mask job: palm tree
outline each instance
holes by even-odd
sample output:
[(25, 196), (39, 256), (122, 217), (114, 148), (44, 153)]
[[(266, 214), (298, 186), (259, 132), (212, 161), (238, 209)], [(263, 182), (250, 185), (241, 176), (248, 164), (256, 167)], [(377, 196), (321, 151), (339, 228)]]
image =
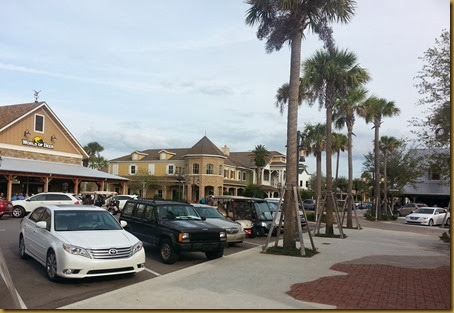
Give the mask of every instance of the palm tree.
[(353, 156), (352, 149), (353, 143), (352, 139), (353, 135), (353, 129), (355, 121), (355, 113), (357, 114), (360, 106), (366, 98), (367, 90), (362, 87), (348, 88), (347, 94), (343, 97), (336, 99), (335, 108), (333, 114), (333, 118), (336, 128), (341, 129), (346, 125), (347, 129), (347, 135), (348, 145), (347, 149), (348, 153), (348, 174), (347, 219), (347, 228), (352, 228), (353, 226), (352, 219), (353, 199)]
[(83, 147), (89, 157), (88, 158), (83, 160), (83, 166), (88, 167), (96, 169), (101, 169), (107, 167), (108, 163), (106, 159), (99, 154), (104, 150), (104, 147), (97, 142), (91, 142), (89, 143)]
[(394, 101), (387, 101), (386, 99), (373, 96), (370, 96), (364, 103), (361, 107), (359, 111), (360, 115), (365, 118), (367, 124), (371, 122), (374, 124), (375, 131), (374, 144), (374, 169), (375, 173), (374, 198), (375, 218), (378, 219), (378, 212), (380, 200), (380, 188), (379, 155), (379, 129), (382, 122), (383, 117), (390, 117), (398, 115), (400, 113), (400, 109), (396, 107)]
[(321, 202), (322, 178), (322, 172), (321, 167), (322, 159), (321, 161), (322, 153), (325, 149), (325, 132), (326, 125), (319, 123), (314, 125), (306, 124), (303, 134), (304, 140), (303, 144), (308, 154), (313, 153), (316, 158), (316, 211), (315, 209), (316, 214), (319, 213), (319, 206)]
[(391, 154), (399, 147), (404, 143), (400, 140), (399, 140), (392, 136), (381, 136), (379, 145), (384, 157), (384, 173), (383, 171), (384, 184), (383, 189), (384, 187), (384, 197), (385, 211), (388, 207), (387, 190), (387, 159), (388, 153)]
[(334, 225), (333, 213), (332, 178), (332, 161), (331, 157), (332, 153), (332, 113), (336, 97), (343, 97), (348, 89), (365, 83), (369, 77), (364, 69), (355, 63), (357, 60), (355, 54), (346, 50), (341, 50), (334, 48), (331, 52), (320, 50), (316, 52), (314, 56), (306, 60), (303, 64), (303, 81), (309, 86), (312, 96), (310, 102), (314, 103), (317, 98), (321, 107), (326, 107), (326, 195), (327, 199), (326, 204), (326, 230), (325, 235), (330, 236), (334, 236), (333, 223)]
[(339, 163), (340, 151), (344, 152), (348, 145), (348, 140), (346, 135), (334, 132), (331, 134), (333, 135), (332, 139), (332, 153), (336, 153), (337, 157), (336, 166), (336, 170), (335, 179), (337, 183), (338, 177)]
[(262, 182), (262, 177), (261, 173), (263, 168), (266, 164), (266, 158), (268, 157), (269, 153), (269, 152), (264, 145), (256, 145), (255, 149), (253, 150), (252, 151), (251, 155), (256, 166), (257, 176), (257, 185), (260, 186)]
[[(246, 0), (252, 6), (247, 10), (246, 23), (251, 26), (258, 24), (257, 38), (261, 40), (266, 38), (266, 52), (279, 51), (286, 42), (290, 43), (291, 48), (289, 90), (289, 99), (287, 123), (287, 163), (286, 167), (287, 181), (294, 185), (297, 180), (297, 129), (298, 107), (298, 97), (301, 57), (301, 47), (304, 31), (308, 28), (314, 30), (325, 42), (325, 46), (329, 46), (332, 42), (331, 30), (328, 26), (328, 22), (337, 21), (347, 23), (354, 14), (356, 2), (352, 0), (271, 0), (267, 1), (259, 0)], [(283, 247), (287, 249), (296, 249), (295, 233), (296, 225), (296, 210), (294, 197), (291, 192), (287, 192), (284, 201), (284, 217), (286, 224)]]

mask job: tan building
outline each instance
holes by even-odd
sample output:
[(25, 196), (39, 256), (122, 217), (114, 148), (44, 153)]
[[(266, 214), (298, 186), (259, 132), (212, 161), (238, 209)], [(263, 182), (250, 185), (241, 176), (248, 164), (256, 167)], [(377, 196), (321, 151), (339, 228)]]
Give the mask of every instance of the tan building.
[[(249, 184), (256, 184), (256, 169), (251, 152), (231, 152), (227, 145), (220, 149), (205, 136), (190, 148), (168, 149), (152, 149), (141, 151), (135, 151), (130, 154), (109, 161), (109, 173), (129, 178), (128, 193), (135, 193), (144, 198), (156, 198), (170, 200), (185, 200), (191, 202), (198, 202), (202, 197), (206, 198), (211, 195), (242, 195)], [(269, 178), (262, 183), (262, 187), (267, 193), (270, 198), (278, 196), (279, 187), (284, 185), (286, 160), (285, 155), (275, 151), (270, 151), (266, 166), (261, 173), (267, 173)], [(109, 185), (111, 191), (119, 191), (120, 186)]]
[(6, 195), (9, 200), (14, 193), (21, 193), (25, 195), (49, 191), (58, 191), (78, 193), (82, 182), (91, 182), (96, 184), (98, 190), (104, 190), (109, 183), (114, 183), (126, 189), (127, 178), (121, 177), (82, 166), (82, 160), (89, 157), (83, 148), (75, 138), (45, 102), (35, 102), (29, 103), (0, 106), (0, 192)]

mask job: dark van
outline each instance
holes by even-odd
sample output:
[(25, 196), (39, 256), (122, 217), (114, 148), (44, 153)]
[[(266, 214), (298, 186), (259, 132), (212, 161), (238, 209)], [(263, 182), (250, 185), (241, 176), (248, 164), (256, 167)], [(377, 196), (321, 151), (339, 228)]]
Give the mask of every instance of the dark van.
[(225, 230), (203, 221), (191, 204), (167, 201), (141, 200), (128, 200), (122, 209), (119, 221), (123, 220), (127, 222), (125, 229), (143, 241), (159, 248), (161, 258), (164, 263), (171, 264), (177, 261), (182, 251), (197, 251), (204, 252), (208, 259), (215, 259), (223, 256), (224, 249), (227, 245), (227, 238)]

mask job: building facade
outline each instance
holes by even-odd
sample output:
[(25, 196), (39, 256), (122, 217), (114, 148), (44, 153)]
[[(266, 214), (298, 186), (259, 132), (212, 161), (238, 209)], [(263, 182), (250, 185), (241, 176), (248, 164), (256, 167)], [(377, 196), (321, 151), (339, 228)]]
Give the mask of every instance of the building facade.
[(26, 195), (49, 191), (58, 191), (78, 193), (82, 182), (90, 182), (96, 184), (98, 190), (104, 190), (108, 183), (114, 183), (126, 188), (126, 183), (128, 179), (81, 166), (82, 160), (89, 157), (80, 144), (46, 103), (36, 101), (29, 103), (0, 106), (0, 192), (10, 199), (13, 194), (22, 194)]
[[(142, 197), (172, 200), (184, 200), (190, 202), (197, 202), (203, 198), (220, 195), (243, 195), (247, 185), (257, 184), (257, 171), (251, 152), (231, 152), (227, 145), (220, 149), (205, 136), (190, 148), (176, 149), (152, 149), (141, 151), (135, 151), (130, 154), (109, 161), (109, 173), (130, 179), (127, 192), (130, 194), (135, 193)], [(284, 155), (276, 151), (270, 151), (266, 165), (262, 170), (262, 186), (268, 197), (278, 197), (280, 190), (285, 184), (285, 176), (286, 159)], [(110, 184), (110, 190), (119, 192), (120, 186)]]

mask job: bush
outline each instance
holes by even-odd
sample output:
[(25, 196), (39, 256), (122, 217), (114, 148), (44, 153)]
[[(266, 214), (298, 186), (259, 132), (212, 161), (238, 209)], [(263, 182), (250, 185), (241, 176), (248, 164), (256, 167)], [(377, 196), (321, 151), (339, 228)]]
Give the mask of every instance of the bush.
[[(315, 220), (315, 216), (316, 216), (315, 212), (307, 212), (306, 210), (306, 216), (308, 221), (310, 221), (314, 222)], [(325, 223), (326, 221), (326, 216), (324, 213), (322, 216), (322, 222)]]

